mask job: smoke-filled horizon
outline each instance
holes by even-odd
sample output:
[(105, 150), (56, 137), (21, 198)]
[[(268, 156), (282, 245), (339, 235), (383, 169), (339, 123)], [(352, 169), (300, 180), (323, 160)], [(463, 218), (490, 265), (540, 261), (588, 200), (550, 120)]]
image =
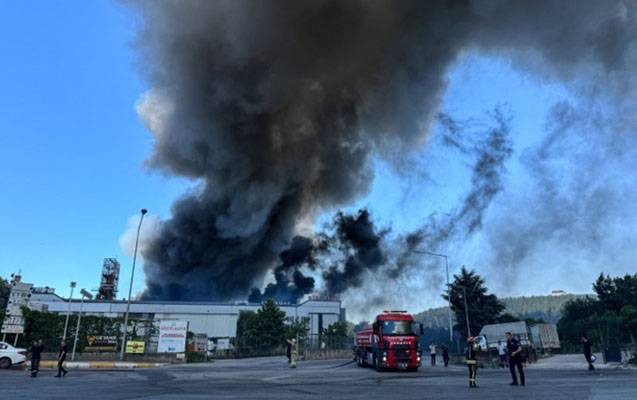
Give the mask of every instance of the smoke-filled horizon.
[[(138, 103), (139, 114), (156, 139), (149, 165), (166, 173), (196, 180), (200, 186), (173, 203), (172, 216), (161, 223), (156, 237), (143, 250), (147, 287), (144, 297), (169, 300), (214, 300), (243, 299), (272, 272), (275, 278), (269, 293), (291, 292), (296, 296), (306, 293), (309, 286), (327, 294), (354, 291), (367, 284), (366, 274), (380, 271), (398, 284), (415, 263), (410, 251), (424, 244), (429, 248), (451, 248), (482, 230), (493, 249), (480, 257), (503, 265), (510, 272), (555, 224), (549, 219), (501, 221), (501, 231), (485, 228), (484, 215), (505, 189), (502, 175), (512, 152), (509, 118), (496, 109), (492, 126), (482, 136), (458, 137), (462, 130), (457, 121), (465, 116), (441, 116), (440, 104), (446, 88), (446, 74), (460, 56), (473, 51), (510, 58), (517, 67), (549, 81), (591, 80), (589, 96), (605, 97), (611, 113), (633, 111), (635, 87), (631, 73), (635, 59), (635, 3), (585, 1), (570, 3), (555, 1), (432, 2), (332, 1), (304, 2), (282, 1), (258, 2), (228, 1), (202, 2), (135, 2), (144, 20), (136, 43), (141, 69), (151, 88)], [(373, 179), (372, 158), (380, 158), (400, 165), (426, 147), (434, 121), (448, 129), (446, 144), (471, 157), (472, 179), (460, 203), (423, 222), (420, 229), (387, 238), (366, 212), (336, 216), (330, 251), (314, 248), (320, 240), (299, 236), (299, 225), (327, 211), (349, 206), (368, 192)], [(555, 180), (538, 169), (536, 179), (538, 191), (546, 189), (553, 197), (552, 209), (560, 206)], [(528, 156), (527, 163), (540, 166), (561, 142), (558, 134), (535, 156)], [(612, 126), (590, 134), (604, 143), (614, 143)], [(623, 131), (634, 134), (635, 119), (627, 116), (620, 125)], [(510, 240), (514, 225), (528, 240)], [(313, 271), (322, 287), (309, 285)], [(538, 193), (538, 205), (548, 198)]]

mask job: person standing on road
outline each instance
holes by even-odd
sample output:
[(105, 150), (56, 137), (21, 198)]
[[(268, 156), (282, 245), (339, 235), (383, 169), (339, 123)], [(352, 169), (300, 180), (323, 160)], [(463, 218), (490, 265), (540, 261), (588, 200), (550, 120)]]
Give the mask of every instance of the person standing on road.
[(292, 363), (291, 362), (292, 348), (292, 343), (290, 340), (286, 340), (286, 355), (288, 360), (288, 364)]
[(500, 362), (500, 364), (501, 368), (505, 368), (505, 367), (507, 363), (507, 347), (505, 343), (501, 340), (499, 340), (498, 343), (498, 351)]
[(583, 333), (581, 338), (583, 351), (586, 360), (588, 364), (588, 370), (590, 371), (594, 371), (595, 369), (593, 365), (592, 345), (586, 333)]
[(290, 356), (290, 367), (292, 368), (296, 368), (297, 366), (298, 350), (298, 346), (297, 342), (295, 338), (290, 339), (292, 340), (287, 340), (287, 341), (290, 346), (291, 351)]
[(511, 386), (518, 386), (518, 380), (516, 374), (515, 368), (517, 367), (520, 377), (520, 385), (525, 387), (525, 377), (523, 369), (522, 360), (522, 347), (517, 339), (516, 340), (510, 332), (506, 332), (507, 345), (509, 365), (511, 375), (512, 379)]
[(39, 371), (39, 367), (41, 358), (41, 353), (43, 352), (44, 348), (42, 340), (34, 341), (31, 350), (31, 377), (36, 377)]
[(67, 355), (68, 349), (65, 341), (63, 340), (62, 339), (61, 345), (58, 356), (57, 363), (58, 372), (56, 376), (57, 377), (61, 377), (65, 376), (68, 372), (63, 366), (64, 363)]
[(436, 344), (432, 342), (429, 346), (431, 361), (431, 366), (435, 366), (436, 364)]
[(449, 361), (449, 350), (447, 346), (443, 344), (442, 349), (442, 355), (445, 368), (446, 367), (448, 367)]
[(477, 360), (477, 354), (479, 347), (475, 342), (474, 337), (469, 336), (467, 339), (466, 362), (468, 367), (469, 373), (469, 388), (477, 388), (477, 367), (478, 369)]

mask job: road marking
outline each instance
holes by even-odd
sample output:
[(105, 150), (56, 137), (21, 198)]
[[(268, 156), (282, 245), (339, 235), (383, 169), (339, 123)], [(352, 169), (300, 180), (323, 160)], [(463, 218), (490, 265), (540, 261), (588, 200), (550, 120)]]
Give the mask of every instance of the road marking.
[(287, 374), (285, 375), (276, 376), (272, 377), (262, 378), (262, 381), (266, 381), (265, 382), (269, 381), (273, 381), (285, 378), (291, 377), (293, 375)]

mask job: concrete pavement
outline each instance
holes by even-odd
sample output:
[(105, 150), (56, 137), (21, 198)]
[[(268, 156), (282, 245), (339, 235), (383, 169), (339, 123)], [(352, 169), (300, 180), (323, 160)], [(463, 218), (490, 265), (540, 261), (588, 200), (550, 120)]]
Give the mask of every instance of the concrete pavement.
[(389, 372), (379, 373), (372, 369), (357, 367), (348, 360), (300, 362), (298, 369), (290, 369), (283, 357), (255, 359), (223, 360), (210, 364), (190, 364), (149, 369), (112, 371), (94, 370), (72, 370), (66, 378), (53, 378), (54, 370), (44, 370), (38, 378), (30, 378), (26, 371), (0, 371), (0, 389), (4, 398), (59, 399), (293, 399), (455, 399), (499, 399), (514, 395), (516, 400), (533, 399), (621, 400), (637, 398), (637, 371), (630, 369), (602, 370), (590, 374), (583, 364), (575, 369), (546, 369), (535, 367), (527, 369), (527, 387), (510, 387), (508, 370), (480, 370), (478, 376), (479, 389), (468, 389), (466, 368), (461, 366), (425, 368), (416, 373), (404, 372)]
[[(152, 368), (162, 367), (168, 364), (165, 363), (134, 362), (101, 361), (69, 361), (64, 363), (64, 367), (67, 369), (129, 369)], [(57, 361), (47, 360), (40, 361), (40, 369), (57, 369)], [(25, 367), (26, 369), (30, 369), (30, 362), (26, 362)]]
[[(529, 368), (550, 369), (578, 369), (588, 367), (583, 354), (566, 354), (564, 355), (557, 355), (552, 357), (541, 359), (536, 363), (529, 365)], [(595, 353), (597, 360), (594, 364), (595, 368), (599, 370), (608, 369), (614, 369), (622, 367), (621, 363), (610, 363), (604, 364), (602, 360), (603, 360), (601, 353)]]

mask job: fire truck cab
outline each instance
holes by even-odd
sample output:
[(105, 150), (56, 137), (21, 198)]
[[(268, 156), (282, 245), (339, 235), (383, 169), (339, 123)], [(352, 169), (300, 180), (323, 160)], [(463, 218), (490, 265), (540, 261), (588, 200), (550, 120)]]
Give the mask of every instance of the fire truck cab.
[(378, 315), (373, 323), (356, 334), (356, 344), (354, 348), (354, 359), (358, 366), (372, 366), (378, 371), (390, 369), (417, 371), (421, 363), (421, 351), (419, 345), (419, 336), (423, 334), (423, 325), (415, 322), (412, 316), (405, 311), (386, 311)]

